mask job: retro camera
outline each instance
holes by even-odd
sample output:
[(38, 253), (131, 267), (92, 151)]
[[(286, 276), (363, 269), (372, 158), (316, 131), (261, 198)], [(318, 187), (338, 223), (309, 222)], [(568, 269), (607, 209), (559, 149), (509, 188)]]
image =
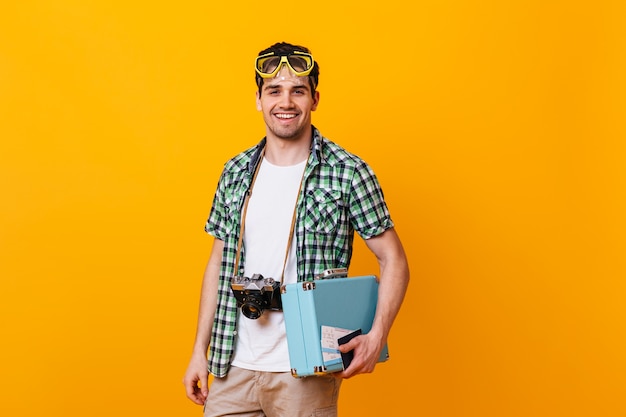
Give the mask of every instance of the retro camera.
[(262, 315), (265, 310), (282, 310), (282, 303), (280, 293), (280, 283), (272, 278), (265, 278), (259, 274), (254, 274), (251, 278), (245, 277), (233, 277), (231, 284), (231, 289), (237, 301), (237, 307), (240, 307), (244, 316), (250, 319), (257, 319)]

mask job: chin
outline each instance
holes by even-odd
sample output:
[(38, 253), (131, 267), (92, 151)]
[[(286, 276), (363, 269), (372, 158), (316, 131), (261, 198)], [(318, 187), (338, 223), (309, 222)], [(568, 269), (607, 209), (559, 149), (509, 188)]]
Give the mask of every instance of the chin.
[(303, 130), (304, 129), (287, 130), (280, 129), (276, 129), (271, 132), (277, 137), (281, 139), (290, 140), (298, 139), (302, 134)]

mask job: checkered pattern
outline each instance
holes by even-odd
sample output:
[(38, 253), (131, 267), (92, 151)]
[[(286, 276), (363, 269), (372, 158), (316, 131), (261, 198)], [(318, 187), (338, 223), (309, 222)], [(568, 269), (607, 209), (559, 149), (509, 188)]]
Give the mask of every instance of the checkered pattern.
[[(369, 166), (361, 159), (320, 135), (317, 129), (313, 128), (312, 151), (305, 170), (303, 188), (298, 198), (295, 232), (298, 281), (312, 280), (315, 275), (329, 268), (349, 267), (355, 230), (364, 239), (378, 235), (393, 226), (378, 180)], [(219, 181), (210, 214), (205, 227), (206, 232), (225, 242), (225, 247), (221, 266), (216, 315), (210, 344), (209, 371), (219, 377), (226, 376), (233, 353), (238, 309), (230, 288), (231, 277), (235, 274), (235, 263), (243, 203), (265, 143), (264, 138), (259, 144), (234, 157), (226, 163)], [(243, 247), (240, 256), (239, 275), (244, 275), (245, 255)], [(284, 254), (277, 254), (277, 261), (282, 263)]]

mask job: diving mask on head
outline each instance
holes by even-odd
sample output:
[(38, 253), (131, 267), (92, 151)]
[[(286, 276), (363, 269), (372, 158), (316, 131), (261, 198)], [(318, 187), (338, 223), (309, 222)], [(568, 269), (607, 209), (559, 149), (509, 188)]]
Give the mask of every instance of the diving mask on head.
[(294, 51), (290, 53), (282, 55), (277, 55), (274, 51), (257, 57), (255, 63), (255, 69), (261, 78), (273, 78), (278, 74), (281, 68), (285, 65), (296, 75), (300, 77), (309, 75), (314, 66), (314, 60), (311, 54), (298, 51)]

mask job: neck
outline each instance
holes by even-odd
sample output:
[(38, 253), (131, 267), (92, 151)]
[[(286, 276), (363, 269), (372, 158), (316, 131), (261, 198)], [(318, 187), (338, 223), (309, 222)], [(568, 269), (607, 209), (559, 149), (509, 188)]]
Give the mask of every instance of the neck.
[(311, 142), (312, 138), (305, 140), (291, 141), (282, 139), (272, 138), (268, 135), (265, 150), (265, 158), (274, 165), (281, 166), (289, 166), (297, 164), (307, 159), (310, 152)]

